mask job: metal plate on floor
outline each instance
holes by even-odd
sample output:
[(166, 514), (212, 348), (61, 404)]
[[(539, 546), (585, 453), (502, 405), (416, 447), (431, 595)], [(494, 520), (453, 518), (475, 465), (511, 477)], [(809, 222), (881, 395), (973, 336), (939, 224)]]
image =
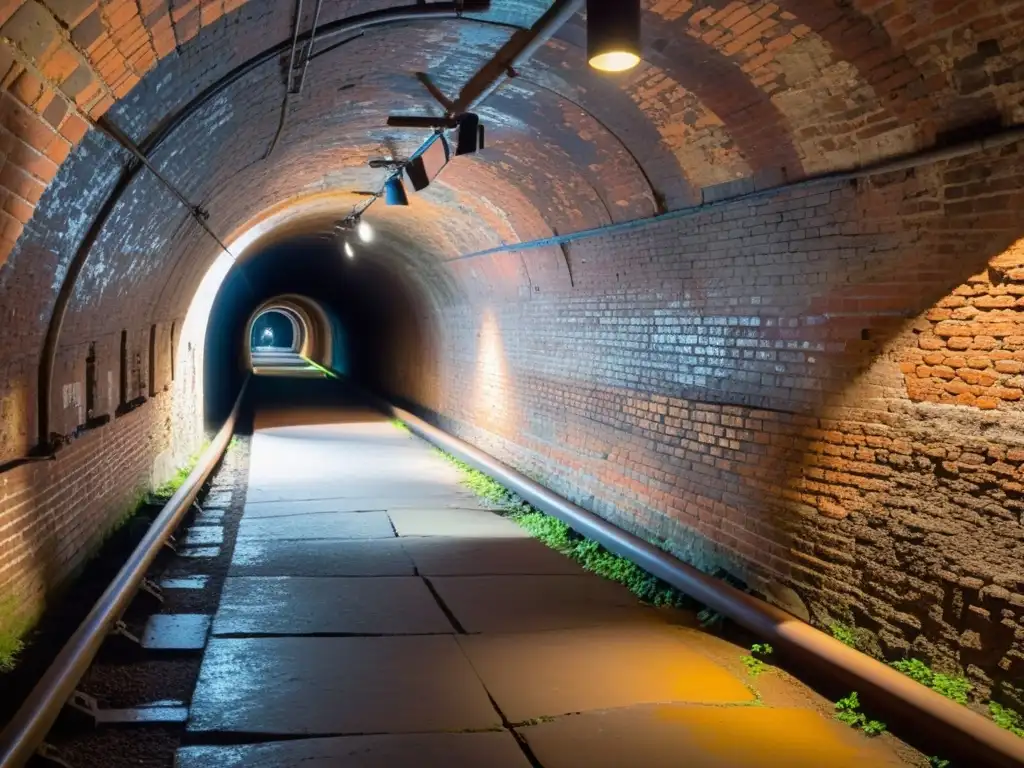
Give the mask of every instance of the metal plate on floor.
[(96, 715), (97, 725), (134, 725), (171, 724), (181, 724), (187, 722), (189, 714), (189, 707), (182, 705), (177, 706), (146, 706), (133, 708), (115, 709), (99, 709)]
[(141, 643), (143, 648), (154, 650), (198, 650), (205, 647), (212, 617), (204, 614), (155, 614), (148, 619), (142, 637)]
[(219, 545), (223, 543), (223, 528), (219, 526), (205, 525), (189, 527), (182, 543), (185, 547), (194, 546)]
[(192, 576), (170, 577), (162, 579), (159, 583), (160, 588), (166, 590), (172, 589), (193, 590), (201, 590), (206, 588), (209, 578), (207, 575), (196, 575)]

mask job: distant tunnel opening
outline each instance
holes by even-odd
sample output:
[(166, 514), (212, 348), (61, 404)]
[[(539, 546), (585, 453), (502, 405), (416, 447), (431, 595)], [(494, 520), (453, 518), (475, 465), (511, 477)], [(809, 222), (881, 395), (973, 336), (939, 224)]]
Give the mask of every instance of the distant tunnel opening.
[(271, 309), (260, 312), (253, 321), (250, 336), (249, 344), (251, 350), (269, 350), (298, 352), (302, 345), (302, 332), (298, 319), (286, 311), (279, 309)]
[(409, 280), (386, 237), (372, 252), (364, 249), (356, 259), (346, 257), (341, 242), (318, 235), (295, 234), (255, 247), (230, 269), (212, 306), (206, 339), (204, 391), (207, 426), (212, 428), (227, 416), (246, 374), (288, 376), (287, 366), (276, 365), (288, 356), (299, 357), (374, 392), (390, 396), (428, 391), (439, 364), (429, 297), (421, 285)]

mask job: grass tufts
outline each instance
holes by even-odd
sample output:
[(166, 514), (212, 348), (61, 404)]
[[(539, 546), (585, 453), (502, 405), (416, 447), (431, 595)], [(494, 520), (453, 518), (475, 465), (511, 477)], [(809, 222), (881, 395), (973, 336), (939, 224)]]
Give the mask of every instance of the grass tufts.
[(884, 733), (887, 729), (886, 725), (880, 721), (870, 719), (861, 711), (859, 699), (857, 692), (853, 692), (835, 703), (835, 719), (854, 728), (859, 728), (865, 735), (873, 737)]
[(989, 712), (992, 718), (997, 725), (1019, 737), (1024, 738), (1024, 716), (1017, 712), (1009, 709), (996, 702), (989, 701)]
[(197, 465), (200, 458), (205, 451), (210, 446), (210, 441), (206, 440), (202, 445), (186, 462), (177, 469), (172, 477), (159, 486), (153, 491), (153, 495), (162, 499), (169, 499), (185, 483), (188, 477)]
[(597, 542), (584, 538), (565, 523), (540, 511), (493, 479), (443, 451), (436, 452), (455, 466), (463, 475), (462, 483), (480, 498), (488, 502), (504, 515), (514, 521), (542, 542), (579, 563), (584, 569), (625, 586), (642, 601), (657, 606), (681, 607), (692, 602), (683, 593), (642, 569), (630, 561), (609, 551)]
[(953, 676), (934, 671), (925, 663), (917, 659), (909, 659), (891, 663), (893, 668), (921, 684), (960, 704), (967, 704), (972, 685), (967, 679), (961, 676)]
[(752, 677), (756, 677), (768, 668), (764, 660), (766, 658), (772, 654), (774, 650), (770, 644), (765, 644), (757, 643), (752, 645), (750, 654), (741, 656), (740, 659), (746, 668), (748, 673)]
[(18, 656), (23, 650), (25, 646), (23, 638), (33, 622), (28, 620), (18, 609), (17, 602), (13, 596), (9, 596), (0, 601), (0, 673), (8, 672), (14, 669), (17, 664)]
[(854, 628), (837, 621), (833, 621), (829, 626), (829, 630), (834, 638), (850, 648), (858, 649), (859, 643), (858, 634)]

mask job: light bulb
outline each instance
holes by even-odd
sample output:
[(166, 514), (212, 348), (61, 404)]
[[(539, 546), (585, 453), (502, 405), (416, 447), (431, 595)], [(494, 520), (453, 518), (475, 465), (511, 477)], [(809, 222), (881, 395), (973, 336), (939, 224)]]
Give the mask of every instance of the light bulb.
[(354, 257), (354, 251), (350, 243), (346, 242), (344, 244), (344, 251), (346, 255), (350, 259)]
[(590, 59), (590, 65), (594, 68), (602, 71), (611, 72), (620, 72), (628, 70), (636, 66), (640, 60), (639, 56), (634, 53), (626, 51), (613, 51), (600, 54)]
[(373, 239), (374, 233), (372, 227), (367, 222), (360, 220), (360, 221), (357, 227), (357, 232), (360, 238), (365, 243), (370, 243)]

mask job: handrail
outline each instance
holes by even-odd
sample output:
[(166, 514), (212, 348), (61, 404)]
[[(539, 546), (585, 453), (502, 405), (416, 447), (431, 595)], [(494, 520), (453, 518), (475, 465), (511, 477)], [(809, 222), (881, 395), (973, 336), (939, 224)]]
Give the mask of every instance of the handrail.
[(96, 655), (113, 626), (128, 607), (145, 575), (161, 548), (179, 524), (224, 453), (234, 432), (248, 383), (248, 378), (243, 385), (231, 413), (183, 484), (167, 502), (135, 550), (96, 603), (88, 615), (63, 648), (7, 726), (0, 734), (0, 768), (19, 768), (28, 762), (44, 739)]
[(847, 646), (775, 606), (751, 596), (680, 561), (669, 554), (563, 498), (468, 443), (441, 430), (413, 414), (365, 392), (385, 413), (404, 422), (414, 433), (502, 483), (537, 508), (565, 522), (582, 535), (592, 539), (768, 641), (787, 650), (863, 694), (871, 694), (882, 704), (896, 709), (920, 726), (932, 741), (969, 760), (972, 766), (1024, 767), (1024, 740), (1002, 729), (984, 717), (948, 699), (878, 661)]

